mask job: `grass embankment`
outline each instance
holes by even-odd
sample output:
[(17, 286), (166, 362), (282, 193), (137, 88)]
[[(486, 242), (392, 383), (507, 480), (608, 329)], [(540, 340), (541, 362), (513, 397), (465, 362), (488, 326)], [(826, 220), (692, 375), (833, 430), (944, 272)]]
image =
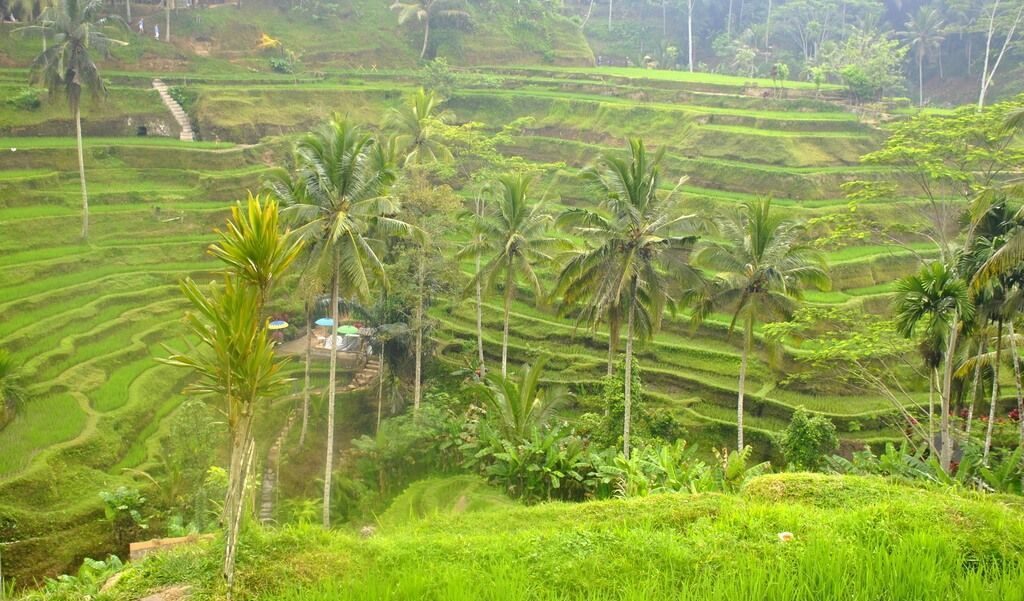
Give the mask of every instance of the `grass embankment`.
[[(240, 556), (238, 582), (243, 598), (262, 601), (419, 600), (624, 600), (677, 599), (698, 601), (820, 601), (877, 600), (1020, 601), (1024, 590), (1024, 521), (1020, 510), (993, 499), (906, 488), (874, 479), (793, 474), (755, 478), (739, 495), (660, 495), (643, 498), (578, 504), (550, 503), (528, 508), (506, 508), (478, 497), (470, 481), (461, 478), (449, 487), (438, 481), (411, 496), (431, 496), (427, 519), (380, 525), (376, 535), (364, 541), (352, 534), (324, 531), (312, 526), (247, 532)], [(136, 599), (148, 591), (174, 584), (191, 584), (196, 601), (213, 598), (220, 592), (218, 545), (161, 554), (129, 569), (110, 598), (117, 601)], [(792, 532), (793, 541), (780, 541), (780, 532)]]

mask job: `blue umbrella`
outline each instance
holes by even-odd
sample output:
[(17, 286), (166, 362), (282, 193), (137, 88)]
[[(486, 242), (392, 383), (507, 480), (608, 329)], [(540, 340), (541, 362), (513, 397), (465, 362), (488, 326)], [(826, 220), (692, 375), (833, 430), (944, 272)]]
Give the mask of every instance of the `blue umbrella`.
[(319, 319), (314, 323), (318, 326), (329, 327), (334, 325), (333, 319), (324, 317)]

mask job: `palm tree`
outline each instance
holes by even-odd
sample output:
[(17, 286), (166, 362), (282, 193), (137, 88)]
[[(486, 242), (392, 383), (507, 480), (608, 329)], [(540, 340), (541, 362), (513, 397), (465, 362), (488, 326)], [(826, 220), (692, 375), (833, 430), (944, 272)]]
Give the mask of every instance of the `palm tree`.
[(424, 23), (424, 33), (423, 44), (420, 56), (422, 60), (426, 55), (430, 36), (431, 20), (436, 17), (463, 18), (467, 19), (471, 16), (464, 8), (464, 2), (457, 0), (420, 0), (411, 2), (404, 2), (396, 1), (390, 6), (391, 10), (398, 12), (398, 21), (401, 26), (414, 19)]
[(610, 324), (609, 361), (611, 365), (622, 319), (626, 321), (623, 451), (628, 459), (630, 452), (633, 351), (635, 339), (648, 339), (659, 329), (664, 308), (675, 305), (670, 295), (671, 279), (675, 277), (689, 284), (699, 279), (697, 272), (689, 267), (686, 259), (697, 238), (693, 235), (679, 235), (686, 230), (693, 231), (693, 220), (679, 210), (673, 194), (658, 196), (664, 148), (651, 157), (640, 139), (631, 139), (629, 159), (606, 153), (596, 166), (586, 169), (583, 175), (600, 196), (600, 211), (573, 208), (559, 216), (559, 223), (593, 244), (573, 254), (560, 272), (556, 289), (566, 307), (583, 304), (578, 318), (594, 328), (604, 319)]
[(63, 0), (56, 10), (52, 12), (52, 18), (45, 19), (38, 25), (29, 26), (23, 29), (40, 33), (43, 37), (52, 39), (54, 43), (35, 58), (31, 65), (30, 82), (44, 84), (51, 97), (64, 96), (75, 121), (78, 159), (83, 212), (82, 239), (88, 240), (89, 212), (83, 152), (80, 103), (83, 90), (96, 99), (106, 94), (106, 88), (93, 58), (94, 54), (108, 56), (110, 44), (126, 44), (108, 37), (100, 30), (105, 21), (99, 17), (103, 6), (101, 0)]
[(543, 235), (552, 218), (542, 212), (542, 202), (530, 202), (530, 190), (533, 178), (524, 174), (500, 176), (495, 185), (494, 213), (479, 223), (485, 252), (491, 256), (475, 275), (472, 284), (482, 282), (485, 289), (493, 290), (500, 281), (503, 288), (503, 326), (501, 374), (507, 377), (507, 363), (510, 310), (517, 286), (522, 280), (531, 288), (538, 302), (542, 297), (542, 286), (534, 268), (537, 263), (551, 261), (547, 251), (560, 246), (563, 241)]
[(283, 364), (276, 359), (264, 310), (271, 289), (301, 252), (301, 242), (280, 229), (278, 207), (275, 201), (250, 196), (245, 207), (240, 203), (233, 208), (226, 230), (219, 233), (219, 241), (209, 247), (210, 254), (220, 259), (226, 267), (222, 289), (212, 285), (207, 293), (189, 278), (182, 283), (182, 291), (194, 309), (185, 317), (190, 333), (200, 341), (199, 351), (189, 354), (173, 354), (164, 363), (191, 369), (199, 378), (187, 389), (191, 393), (216, 396), (226, 401), (231, 450), (224, 514), (226, 526), (224, 572), (230, 600), (233, 588), (235, 556), (248, 474), (254, 447), (252, 426), (258, 404), (266, 400), (287, 381), (280, 372)]
[(449, 123), (454, 117), (452, 113), (441, 109), (442, 99), (432, 91), (428, 92), (420, 87), (409, 99), (408, 103), (389, 112), (384, 125), (395, 132), (395, 144), (403, 155), (402, 164), (406, 166), (450, 161), (453, 157), (451, 152), (437, 134), (438, 126)]
[(771, 200), (766, 198), (748, 203), (716, 221), (724, 241), (711, 243), (696, 252), (695, 263), (716, 273), (710, 305), (731, 313), (730, 334), (739, 323), (743, 329), (743, 345), (739, 376), (737, 409), (738, 449), (744, 449), (744, 432), (743, 427), (745, 382), (755, 323), (790, 319), (802, 299), (804, 289), (809, 286), (822, 290), (830, 289), (831, 282), (824, 259), (821, 254), (799, 242), (803, 229), (802, 224), (785, 220), (771, 210)]
[(563, 386), (550, 386), (543, 388), (539, 384), (547, 358), (536, 361), (535, 365), (524, 364), (519, 371), (518, 377), (491, 375), (486, 378), (485, 399), (489, 417), (496, 421), (500, 433), (505, 440), (518, 441), (526, 439), (532, 431), (545, 425), (570, 398), (568, 390)]
[[(475, 260), (475, 273), (479, 273), (481, 269), (482, 254), (487, 251), (487, 244), (485, 236), (486, 222), (485, 212), (486, 210), (485, 201), (487, 186), (478, 191), (474, 200), (474, 211), (463, 216), (471, 222), (468, 229), (471, 236), (468, 242), (461, 246), (455, 256), (459, 259), (471, 257)], [(481, 378), (486, 377), (486, 368), (483, 335), (483, 284), (480, 278), (474, 278), (477, 346), (479, 374)]]
[[(409, 225), (391, 216), (398, 211), (395, 203), (385, 195), (396, 177), (389, 145), (378, 143), (354, 124), (337, 116), (314, 132), (306, 135), (296, 146), (294, 156), (295, 170), (288, 179), (280, 174), (266, 185), (286, 205), (286, 209), (301, 225), (296, 231), (307, 243), (311, 255), (310, 268), (330, 282), (332, 319), (335, 326), (339, 323), (339, 304), (342, 293), (366, 301), (375, 282), (386, 286), (385, 271), (371, 234), (409, 233)], [(323, 506), (323, 526), (330, 528), (330, 504), (334, 450), (337, 352), (331, 351), (328, 390), (328, 417)]]
[(934, 51), (939, 50), (944, 37), (944, 23), (938, 8), (925, 6), (920, 6), (916, 14), (908, 15), (909, 19), (905, 25), (908, 30), (902, 33), (908, 44), (914, 48), (916, 57), (919, 85), (919, 105), (924, 106), (923, 62), (928, 55)]
[[(953, 362), (958, 337), (961, 327), (953, 327), (958, 320), (962, 324), (970, 323), (974, 316), (975, 308), (969, 296), (967, 284), (942, 262), (934, 262), (915, 275), (903, 278), (898, 282), (895, 303), (895, 321), (898, 332), (907, 337), (913, 336), (918, 325), (923, 323), (924, 335), (930, 347), (940, 348), (944, 342), (947, 348), (942, 354), (946, 362)], [(940, 447), (939, 454), (941, 467), (948, 473), (952, 457), (953, 445), (950, 428), (950, 418), (951, 378), (945, 378), (941, 390)], [(934, 447), (934, 441), (929, 441), (929, 446)]]

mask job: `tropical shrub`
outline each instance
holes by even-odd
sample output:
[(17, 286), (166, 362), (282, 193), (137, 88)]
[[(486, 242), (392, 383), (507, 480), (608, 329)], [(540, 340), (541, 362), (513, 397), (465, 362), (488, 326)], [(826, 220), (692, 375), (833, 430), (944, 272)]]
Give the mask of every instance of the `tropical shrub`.
[(24, 88), (17, 93), (6, 100), (7, 104), (17, 110), (32, 111), (39, 109), (42, 104), (38, 90), (31, 88)]
[(825, 459), (837, 450), (839, 442), (835, 426), (828, 418), (821, 415), (813, 416), (801, 406), (793, 415), (790, 423), (779, 439), (779, 444), (789, 467), (798, 470), (818, 471), (824, 464)]

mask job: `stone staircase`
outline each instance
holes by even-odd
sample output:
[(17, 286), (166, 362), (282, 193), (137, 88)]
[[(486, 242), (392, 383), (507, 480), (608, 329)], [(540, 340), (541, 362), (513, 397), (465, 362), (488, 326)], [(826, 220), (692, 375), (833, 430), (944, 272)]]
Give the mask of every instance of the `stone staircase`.
[(195, 138), (191, 123), (187, 115), (178, 102), (169, 94), (168, 87), (161, 79), (154, 79), (152, 83), (152, 87), (157, 90), (163, 103), (173, 115), (180, 128), (179, 140), (193, 142)]
[[(286, 441), (291, 428), (296, 419), (296, 411), (291, 411), (282, 429), (269, 451), (263, 474), (260, 493), (259, 521), (265, 525), (274, 522), (274, 510), (279, 473), (282, 448)], [(376, 356), (367, 361), (349, 384), (339, 391), (343, 393), (368, 388), (371, 383), (375, 382), (380, 373), (380, 359)]]

